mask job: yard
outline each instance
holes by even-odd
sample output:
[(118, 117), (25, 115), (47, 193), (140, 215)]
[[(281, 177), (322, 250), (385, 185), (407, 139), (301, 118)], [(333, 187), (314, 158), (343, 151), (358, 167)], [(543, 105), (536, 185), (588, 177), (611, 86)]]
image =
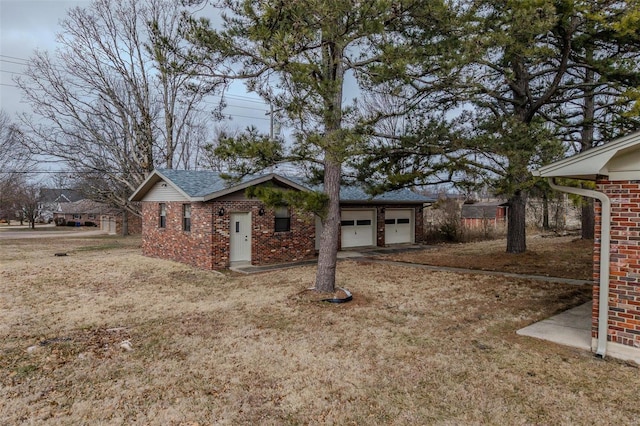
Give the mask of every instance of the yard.
[[(640, 415), (637, 403), (640, 375), (635, 364), (595, 359), (590, 353), (516, 335), (515, 330), (590, 299), (590, 288), (498, 277), (423, 271), (411, 268), (343, 261), (338, 266), (339, 283), (355, 292), (352, 303), (334, 305), (312, 302), (302, 294), (313, 281), (314, 268), (309, 266), (248, 276), (200, 271), (177, 263), (141, 257), (138, 238), (102, 237), (67, 238), (0, 241), (0, 374), (0, 416), (3, 424), (240, 424), (450, 424), (473, 423), (506, 424), (627, 424)], [(584, 252), (585, 247), (565, 239), (547, 239), (544, 243), (552, 260), (560, 249)], [(479, 252), (503, 257), (503, 247), (488, 245)], [(462, 266), (475, 255), (459, 249)]]

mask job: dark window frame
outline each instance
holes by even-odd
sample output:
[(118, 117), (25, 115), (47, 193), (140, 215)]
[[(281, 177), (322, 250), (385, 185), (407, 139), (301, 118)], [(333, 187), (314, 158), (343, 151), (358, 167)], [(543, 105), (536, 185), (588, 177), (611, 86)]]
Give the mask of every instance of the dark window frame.
[(183, 204), (183, 231), (188, 232), (192, 231), (191, 230), (191, 204)]
[(275, 207), (274, 214), (274, 232), (291, 232), (291, 212), (289, 207), (285, 206)]
[(166, 203), (159, 203), (159, 228), (166, 228)]

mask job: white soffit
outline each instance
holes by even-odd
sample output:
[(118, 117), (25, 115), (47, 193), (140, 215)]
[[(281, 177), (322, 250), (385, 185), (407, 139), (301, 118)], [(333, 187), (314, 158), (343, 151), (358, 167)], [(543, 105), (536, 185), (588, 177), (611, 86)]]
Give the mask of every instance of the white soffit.
[(542, 177), (562, 177), (593, 180), (599, 175), (608, 176), (610, 180), (635, 180), (640, 179), (640, 132), (636, 132), (601, 146), (545, 166), (537, 170), (535, 174)]

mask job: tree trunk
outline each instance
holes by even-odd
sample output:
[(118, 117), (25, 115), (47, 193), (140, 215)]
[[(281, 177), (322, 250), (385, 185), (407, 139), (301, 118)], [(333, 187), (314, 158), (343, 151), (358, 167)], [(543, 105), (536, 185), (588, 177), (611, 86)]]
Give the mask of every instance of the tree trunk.
[(522, 253), (526, 251), (526, 228), (525, 224), (526, 202), (526, 198), (521, 191), (518, 191), (508, 199), (508, 206), (509, 204), (508, 213), (507, 246), (507, 253)]
[(122, 214), (122, 224), (121, 235), (123, 236), (127, 236), (128, 234), (128, 211), (125, 209), (123, 209)]
[(592, 198), (584, 197), (582, 201), (581, 220), (581, 233), (582, 239), (593, 240), (595, 236), (595, 222), (594, 201)]
[[(591, 68), (585, 67), (585, 82), (589, 86), (584, 92), (583, 115), (583, 123), (581, 133), (581, 152), (587, 151), (593, 147), (594, 139), (595, 103), (595, 90), (593, 85), (595, 81), (595, 73)], [(594, 240), (595, 215), (594, 210), (594, 199), (584, 197), (582, 201), (581, 228), (581, 239)], [(589, 46), (586, 53), (587, 61), (593, 60), (593, 48)]]
[(542, 225), (542, 229), (546, 231), (550, 229), (549, 222), (549, 207), (548, 196), (545, 192), (545, 194), (543, 194), (543, 212)]
[(335, 277), (339, 236), (340, 211), (339, 200), (341, 168), (341, 164), (325, 158), (324, 190), (329, 199), (327, 212), (327, 216), (322, 220), (323, 228), (321, 238), (316, 277), (315, 290), (322, 292), (335, 292)]

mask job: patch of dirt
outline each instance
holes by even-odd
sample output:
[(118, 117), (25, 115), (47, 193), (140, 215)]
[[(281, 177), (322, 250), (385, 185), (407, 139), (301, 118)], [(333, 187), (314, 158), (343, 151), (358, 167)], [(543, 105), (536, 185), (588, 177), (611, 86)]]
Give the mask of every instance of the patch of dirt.
[[(356, 293), (350, 292), (351, 296), (351, 300), (346, 301), (349, 295), (341, 288), (337, 288), (335, 292), (320, 292), (316, 291), (312, 288), (307, 288), (297, 293), (291, 297), (291, 300), (295, 302), (299, 302), (324, 303), (328, 305), (353, 306), (364, 306), (369, 305), (369, 301), (366, 296), (357, 292)], [(325, 300), (327, 299), (346, 300), (343, 302), (329, 302)]]

